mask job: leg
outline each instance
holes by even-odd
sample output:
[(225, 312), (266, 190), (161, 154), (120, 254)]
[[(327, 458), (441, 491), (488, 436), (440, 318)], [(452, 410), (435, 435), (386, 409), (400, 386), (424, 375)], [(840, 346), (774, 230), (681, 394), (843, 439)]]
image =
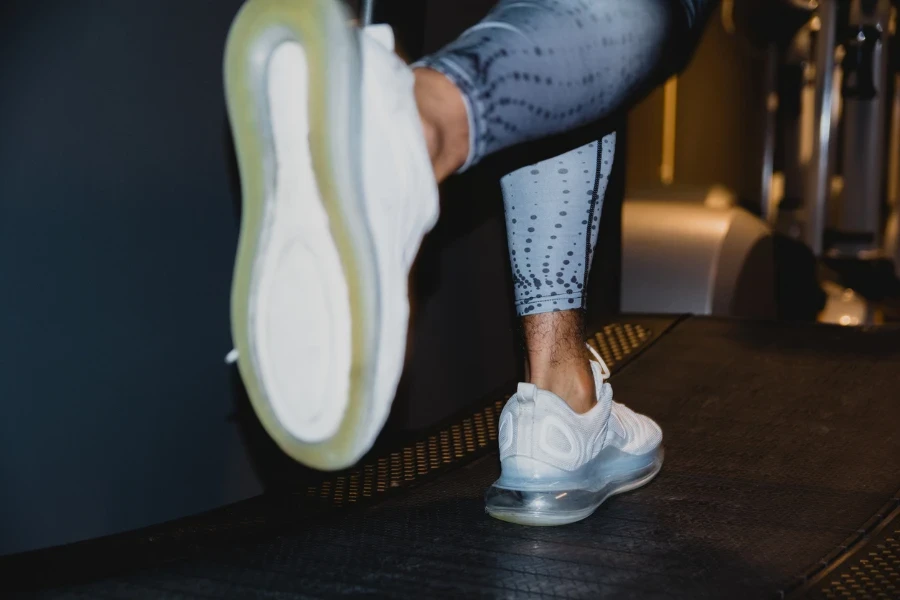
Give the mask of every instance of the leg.
[(669, 75), (689, 54), (697, 27), (715, 3), (711, 0), (690, 0), (683, 3), (676, 0), (502, 0), (486, 18), (441, 51), (416, 63), (416, 95), (438, 181), (460, 168), (465, 169), (490, 154), (513, 145), (576, 129), (616, 112)]
[[(610, 496), (642, 487), (654, 478), (663, 465), (662, 431), (654, 421), (613, 400), (608, 370), (599, 355), (585, 356), (583, 309), (603, 201), (613, 160), (615, 134), (609, 134), (599, 142), (508, 174), (502, 181), (517, 310), (522, 318), (526, 348), (526, 383), (521, 383), (501, 413), (498, 437), (502, 474), (486, 493), (486, 511), (496, 518), (526, 525), (559, 525), (585, 519)], [(583, 163), (584, 154), (595, 160)]]
[[(436, 182), (500, 149), (583, 126), (621, 109), (628, 100), (672, 70), (675, 49), (685, 45), (693, 14), (686, 9), (712, 0), (502, 0), (491, 15), (443, 51), (424, 60), (414, 72), (393, 54), (386, 31), (361, 33), (350, 25), (338, 0), (248, 0), (231, 29), (226, 51), (226, 95), (241, 175), (244, 209), (232, 297), (232, 324), (238, 364), (255, 410), (269, 433), (292, 456), (314, 467), (335, 469), (351, 465), (370, 448), (387, 417), (402, 367), (408, 320), (407, 275), (422, 238), (438, 219)], [(555, 371), (542, 368), (559, 360), (553, 350), (532, 358), (536, 376), (551, 386)], [(586, 272), (590, 251), (579, 264)]]
[(515, 289), (517, 311), (522, 319), (526, 349), (526, 383), (522, 383), (501, 412), (499, 440), (502, 474), (486, 493), (487, 512), (497, 518), (528, 525), (553, 525), (574, 522), (589, 516), (607, 497), (645, 485), (660, 471), (663, 462), (662, 431), (654, 421), (614, 401), (608, 370), (601, 357), (588, 358), (585, 351), (583, 309), (602, 208), (613, 163), (616, 135), (611, 133), (601, 140), (510, 173), (502, 179), (510, 256)]
[(561, 397), (578, 413), (587, 412), (596, 402), (593, 376), (584, 348), (583, 314), (587, 285), (608, 178), (612, 168), (616, 137), (613, 132), (602, 139), (543, 162), (520, 169), (504, 177), (501, 182), (504, 199), (510, 254), (518, 314), (522, 318), (527, 360), (526, 376), (528, 381)]

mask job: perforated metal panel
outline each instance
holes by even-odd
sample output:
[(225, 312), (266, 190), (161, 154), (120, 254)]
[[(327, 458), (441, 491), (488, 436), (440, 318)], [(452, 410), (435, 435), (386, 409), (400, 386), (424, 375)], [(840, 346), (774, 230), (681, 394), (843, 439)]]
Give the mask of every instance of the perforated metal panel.
[(307, 497), (316, 497), (335, 505), (351, 504), (373, 497), (441, 470), (445, 467), (488, 448), (490, 443), (497, 440), (497, 420), (508, 395), (488, 405), (472, 415), (426, 439), (368, 463), (346, 475), (339, 476), (307, 488)]
[[(426, 439), (407, 446), (386, 456), (372, 460), (355, 469), (308, 487), (305, 498), (336, 506), (352, 505), (373, 498), (440, 472), (466, 459), (471, 459), (491, 450), (497, 442), (499, 415), (510, 395), (505, 395), (480, 408), (468, 417), (431, 435)], [(588, 343), (597, 350), (612, 370), (652, 338), (652, 332), (643, 326), (628, 324), (610, 324), (588, 338)]]
[(900, 598), (900, 523), (894, 521), (869, 543), (857, 552), (839, 569), (824, 578), (817, 590), (810, 594), (810, 597), (827, 599), (874, 600), (895, 600)]
[(619, 363), (638, 349), (653, 336), (651, 331), (639, 325), (623, 324), (614, 324), (606, 326), (588, 339), (588, 343), (598, 351), (610, 368), (614, 368)]

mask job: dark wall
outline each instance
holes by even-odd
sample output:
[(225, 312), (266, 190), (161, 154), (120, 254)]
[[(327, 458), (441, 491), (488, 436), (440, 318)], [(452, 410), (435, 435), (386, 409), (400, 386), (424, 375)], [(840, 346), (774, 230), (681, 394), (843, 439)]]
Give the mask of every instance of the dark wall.
[(222, 359), (231, 346), (228, 315), (230, 281), (237, 226), (221, 80), (221, 58), (227, 28), (240, 3), (236, 0), (125, 2), (111, 0), (83, 2), (22, 0), (4, 3), (0, 39), (0, 334), (0, 553), (60, 543), (136, 527), (204, 510), (260, 492), (234, 422), (230, 377)]

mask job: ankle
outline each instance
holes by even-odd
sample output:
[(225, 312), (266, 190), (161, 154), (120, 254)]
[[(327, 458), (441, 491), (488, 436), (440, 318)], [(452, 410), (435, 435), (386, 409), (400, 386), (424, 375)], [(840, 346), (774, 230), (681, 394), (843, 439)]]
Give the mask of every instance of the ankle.
[(433, 168), (436, 161), (440, 158), (442, 151), (442, 142), (440, 129), (434, 121), (427, 118), (420, 108), (420, 118), (429, 155)]
[(451, 81), (439, 72), (426, 68), (418, 68), (414, 70), (415, 76), (415, 94), (427, 147), (436, 179), (439, 183), (463, 166), (468, 157), (469, 149), (469, 132), (468, 117), (461, 93)]
[(535, 370), (531, 361), (532, 368), (529, 380), (539, 388), (553, 393), (562, 399), (577, 413), (587, 413), (596, 403), (596, 391), (593, 375), (589, 362), (585, 361), (575, 361), (565, 364), (553, 366), (545, 370)]

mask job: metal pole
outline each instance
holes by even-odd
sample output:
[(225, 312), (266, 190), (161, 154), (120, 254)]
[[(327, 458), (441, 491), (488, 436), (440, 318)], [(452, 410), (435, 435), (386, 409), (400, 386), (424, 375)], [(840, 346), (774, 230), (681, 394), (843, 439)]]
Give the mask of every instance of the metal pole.
[(363, 0), (362, 5), (361, 14), (361, 18), (362, 26), (368, 26), (372, 24), (373, 18), (374, 4), (374, 0)]
[(778, 84), (779, 53), (776, 44), (770, 42), (766, 54), (765, 77), (765, 117), (762, 164), (760, 186), (759, 209), (760, 215), (765, 222), (774, 223), (774, 208), (772, 204), (772, 182), (776, 136), (776, 117), (779, 103)]
[(882, 240), (882, 204), (884, 199), (882, 179), (885, 154), (884, 145), (890, 99), (887, 95), (888, 81), (887, 33), (891, 9), (890, 0), (881, 0), (868, 6), (862, 0), (853, 0), (850, 11), (850, 23), (854, 33), (852, 38), (844, 44), (850, 48), (851, 73), (844, 73), (845, 82), (849, 78), (852, 85), (843, 87), (843, 200), (838, 220), (837, 227), (841, 232), (867, 236), (867, 241), (857, 240), (836, 245), (832, 250), (854, 258), (879, 251)]
[(816, 256), (821, 256), (823, 251), (823, 240), (830, 189), (829, 148), (831, 143), (832, 119), (834, 55), (836, 39), (837, 19), (837, 0), (820, 0), (817, 13), (820, 25), (816, 40), (816, 63), (815, 120), (812, 155), (808, 170), (808, 183), (806, 187), (804, 200), (806, 216), (804, 240)]

